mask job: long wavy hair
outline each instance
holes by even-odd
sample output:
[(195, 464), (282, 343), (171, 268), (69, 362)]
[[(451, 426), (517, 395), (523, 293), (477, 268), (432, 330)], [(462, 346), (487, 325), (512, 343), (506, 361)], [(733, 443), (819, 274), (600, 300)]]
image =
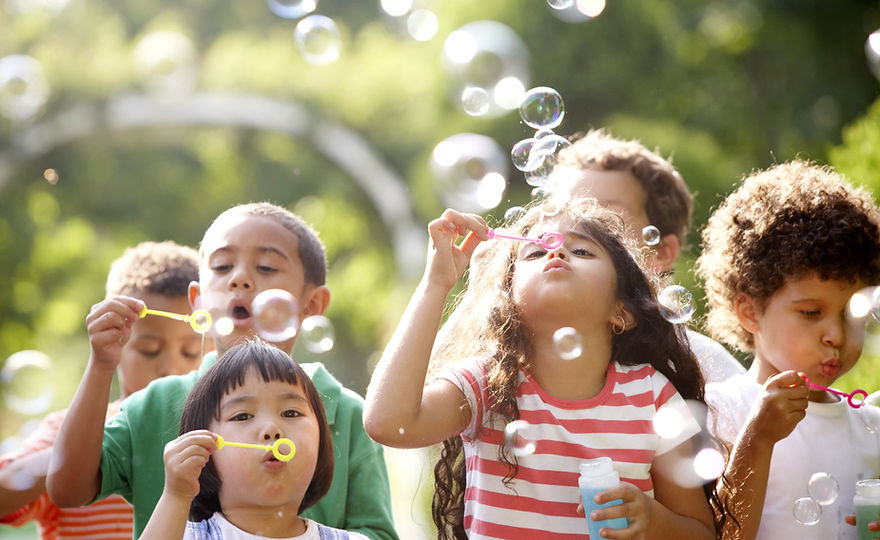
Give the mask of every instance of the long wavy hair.
[[(704, 402), (704, 382), (696, 360), (687, 343), (684, 326), (671, 324), (661, 315), (656, 298), (660, 277), (646, 270), (644, 254), (626, 239), (623, 222), (618, 215), (599, 206), (594, 199), (559, 200), (551, 197), (535, 204), (517, 220), (504, 226), (513, 235), (526, 236), (533, 227), (547, 216), (564, 215), (572, 219), (576, 228), (590, 237), (607, 251), (617, 274), (617, 296), (638, 323), (619, 335), (612, 335), (611, 360), (623, 365), (650, 364), (669, 379), (684, 399)], [(530, 331), (524, 325), (512, 293), (514, 266), (518, 246), (513, 242), (493, 242), (480, 257), (476, 268), (471, 268), (467, 286), (445, 326), (442, 341), (436, 345), (430, 372), (435, 375), (444, 364), (468, 357), (479, 356), (485, 360), (490, 422), (497, 416), (505, 423), (519, 418), (516, 396), (519, 369), (529, 367), (531, 344)], [(464, 526), (464, 496), (466, 485), (466, 469), (461, 436), (454, 436), (444, 441), (435, 468), (435, 488), (432, 504), (432, 516), (441, 539), (466, 538)], [(509, 467), (504, 482), (509, 485), (518, 472), (516, 457), (502, 444), (497, 458)], [(709, 500), (718, 500), (712, 482), (704, 486)]]

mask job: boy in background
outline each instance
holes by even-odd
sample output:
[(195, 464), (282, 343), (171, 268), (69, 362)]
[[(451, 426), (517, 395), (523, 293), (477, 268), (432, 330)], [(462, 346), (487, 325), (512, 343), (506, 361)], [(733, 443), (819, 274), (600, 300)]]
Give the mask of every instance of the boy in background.
[[(46, 491), (46, 480), (52, 448), (62, 421), (67, 413), (66, 409), (48, 415), (33, 434), (26, 439), (19, 450), (0, 457), (0, 523), (17, 527), (37, 520), (40, 537), (45, 540), (78, 536), (117, 540), (130, 539), (132, 534), (132, 507), (118, 494), (81, 508), (60, 508), (51, 501)], [(167, 241), (162, 243), (144, 242), (128, 249), (112, 263), (106, 282), (106, 299), (124, 295), (139, 298), (152, 308), (184, 314), (189, 310), (187, 292), (190, 282), (198, 278), (198, 255), (194, 249)], [(107, 406), (106, 420), (116, 414), (123, 399), (148, 385), (152, 380), (169, 375), (181, 375), (198, 368), (201, 356), (201, 338), (187, 324), (161, 317), (149, 317), (132, 326), (130, 338), (121, 350), (116, 372), (122, 397)]]

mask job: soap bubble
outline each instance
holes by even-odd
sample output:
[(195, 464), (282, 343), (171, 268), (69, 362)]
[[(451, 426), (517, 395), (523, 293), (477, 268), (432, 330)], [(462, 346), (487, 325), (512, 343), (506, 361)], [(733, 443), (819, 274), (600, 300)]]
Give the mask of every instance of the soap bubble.
[(505, 152), (495, 140), (484, 135), (469, 133), (461, 133), (449, 137), (438, 143), (431, 155), (430, 168), (436, 180), (435, 191), (447, 206), (468, 212), (477, 212), (493, 208), (501, 202), (499, 190), (502, 194), (507, 184), (506, 179), (508, 164)]
[(187, 95), (194, 89), (198, 82), (197, 52), (192, 42), (187, 36), (175, 31), (158, 31), (147, 34), (140, 39), (134, 51), (134, 66), (147, 90), (159, 98), (172, 99)]
[(297, 19), (314, 11), (317, 7), (318, 0), (267, 0), (268, 8), (276, 15), (283, 18), (292, 19)]
[(693, 464), (694, 471), (704, 480), (713, 480), (718, 478), (723, 474), (725, 467), (725, 459), (721, 452), (714, 448), (703, 448), (697, 454), (694, 459)]
[(872, 311), (874, 294), (876, 288), (870, 287), (856, 292), (849, 300), (847, 306), (847, 314), (849, 318), (855, 321), (860, 321), (866, 317)]
[(575, 1), (573, 0), (547, 0), (548, 5), (552, 8), (559, 10), (566, 9), (574, 5)]
[(867, 430), (871, 433), (880, 433), (880, 391), (876, 391), (867, 396), (864, 400), (861, 407), (857, 410), (859, 415)]
[(556, 351), (562, 360), (570, 360), (580, 357), (583, 351), (582, 340), (580, 335), (574, 328), (568, 327), (562, 327), (555, 332), (553, 336), (553, 340)]
[(676, 324), (687, 322), (692, 316), (695, 310), (694, 300), (690, 292), (683, 287), (678, 285), (672, 285), (663, 289), (658, 295), (658, 302), (661, 315), (669, 322)]
[(0, 59), (0, 112), (7, 117), (17, 120), (29, 120), (36, 116), (43, 108), (49, 96), (49, 85), (39, 61), (27, 55), (10, 55)]
[(380, 7), (389, 15), (395, 17), (399, 17), (404, 15), (409, 12), (413, 5), (413, 0), (380, 0)]
[(677, 437), (683, 431), (685, 420), (679, 411), (671, 407), (661, 407), (655, 414), (652, 421), (654, 430), (661, 438), (670, 439)]
[(439, 21), (436, 14), (432, 11), (427, 9), (418, 9), (411, 12), (407, 18), (406, 24), (408, 33), (414, 40), (422, 42), (432, 39), (436, 34), (439, 27)]
[(526, 209), (521, 206), (512, 206), (505, 211), (504, 216), (504, 220), (507, 222), (514, 222), (526, 213)]
[(479, 116), (483, 115), (489, 110), (490, 102), (490, 97), (487, 91), (482, 88), (474, 86), (469, 86), (464, 89), (461, 97), (463, 110), (471, 116)]
[(287, 291), (279, 289), (270, 289), (260, 293), (254, 298), (251, 307), (254, 324), (260, 336), (271, 342), (283, 342), (292, 338), (297, 334), (299, 326), (299, 306), (293, 295)]
[(303, 320), (300, 326), (301, 339), (309, 351), (315, 353), (325, 353), (333, 348), (335, 341), (335, 335), (332, 323), (327, 317), (317, 315), (307, 317)]
[(659, 244), (661, 236), (660, 232), (658, 228), (652, 225), (648, 225), (641, 230), (642, 237), (646, 245), (650, 246), (654, 246)]
[(338, 59), (341, 46), (339, 30), (334, 20), (322, 15), (310, 15), (299, 22), (296, 26), (293, 34), (296, 47), (305, 61), (314, 65), (323, 65), (331, 63)]
[(527, 438), (526, 434), (530, 426), (525, 420), (516, 420), (506, 424), (504, 436), (504, 443), (512, 452), (515, 456), (525, 456), (534, 453), (536, 448), (536, 444)]
[(234, 323), (231, 318), (227, 317), (220, 317), (214, 325), (215, 332), (219, 335), (226, 336), (232, 333), (234, 329)]
[(880, 30), (876, 30), (868, 36), (865, 45), (865, 52), (867, 57), (869, 68), (875, 76), (875, 77), (880, 78)]
[(527, 91), (520, 105), (520, 116), (527, 125), (536, 129), (552, 129), (556, 127), (562, 122), (565, 112), (562, 98), (556, 90), (548, 87), (536, 87)]
[(44, 413), (51, 407), (53, 395), (52, 379), (51, 374), (52, 362), (48, 355), (40, 351), (34, 350), (23, 350), (9, 356), (0, 371), (0, 382), (5, 403), (11, 409), (17, 412), (28, 415), (35, 415)]
[(549, 156), (555, 156), (563, 149), (571, 146), (571, 142), (567, 139), (561, 136), (554, 134), (548, 134), (538, 138), (536, 136), (536, 141), (532, 146), (529, 152), (529, 158), (526, 170), (533, 170), (540, 166), (545, 159)]
[(828, 473), (822, 472), (817, 472), (812, 475), (808, 483), (808, 495), (821, 505), (826, 506), (832, 504), (837, 500), (839, 492), (839, 486), (838, 482), (833, 476)]
[(515, 167), (519, 170), (524, 171), (528, 170), (531, 150), (534, 145), (538, 140), (534, 138), (526, 138), (516, 143), (511, 150), (511, 159)]
[(796, 500), (792, 509), (795, 520), (800, 524), (807, 526), (814, 526), (819, 522), (822, 516), (822, 510), (821, 506), (817, 501), (810, 497), (803, 497)]

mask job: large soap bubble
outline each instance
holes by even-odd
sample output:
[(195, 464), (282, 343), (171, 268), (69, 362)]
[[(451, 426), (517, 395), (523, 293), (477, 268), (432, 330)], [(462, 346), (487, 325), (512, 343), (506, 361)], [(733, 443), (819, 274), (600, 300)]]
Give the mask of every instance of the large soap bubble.
[(51, 371), (53, 366), (50, 357), (41, 351), (33, 350), (22, 350), (8, 357), (0, 372), (0, 388), (4, 402), (11, 409), (22, 414), (31, 415), (43, 414), (52, 406), (53, 390)]
[(483, 135), (471, 133), (461, 133), (449, 137), (440, 142), (433, 151), (429, 165), (436, 180), (435, 191), (447, 206), (469, 212), (479, 212), (493, 208), (500, 203), (507, 184), (508, 163), (504, 150), (492, 139)]
[(251, 305), (251, 309), (256, 329), (261, 337), (268, 341), (277, 343), (286, 341), (293, 338), (299, 330), (299, 308), (295, 297), (287, 291), (280, 289), (269, 289), (258, 294), (254, 299)]
[(562, 122), (565, 112), (564, 103), (561, 96), (555, 89), (547, 87), (537, 87), (527, 91), (520, 104), (520, 116), (526, 124), (536, 129), (552, 129), (556, 127)]
[(332, 63), (338, 59), (341, 47), (341, 41), (338, 26), (334, 20), (322, 15), (310, 15), (299, 22), (296, 26), (293, 34), (296, 47), (302, 57), (308, 64), (321, 65)]

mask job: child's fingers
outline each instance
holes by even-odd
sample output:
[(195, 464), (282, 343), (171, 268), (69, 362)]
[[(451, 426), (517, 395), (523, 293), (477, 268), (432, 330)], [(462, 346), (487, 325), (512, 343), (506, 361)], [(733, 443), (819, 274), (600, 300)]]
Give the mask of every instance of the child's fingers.
[(781, 373), (770, 378), (766, 381), (764, 387), (767, 389), (773, 388), (786, 389), (797, 389), (808, 393), (808, 387), (806, 381), (802, 375), (794, 371), (789, 370)]
[(473, 230), (466, 235), (464, 239), (459, 246), (459, 249), (470, 259), (478, 245), (483, 241), (479, 237)]
[(429, 225), (429, 231), (434, 238), (437, 235), (455, 238), (466, 235), (470, 231), (476, 233), (480, 239), (484, 240), (488, 239), (488, 228), (485, 222), (480, 216), (473, 214), (466, 214), (448, 208), (438, 219), (432, 221)]
[(856, 524), (856, 519), (854, 514), (850, 514), (845, 516), (845, 522), (850, 525), (855, 526)]

